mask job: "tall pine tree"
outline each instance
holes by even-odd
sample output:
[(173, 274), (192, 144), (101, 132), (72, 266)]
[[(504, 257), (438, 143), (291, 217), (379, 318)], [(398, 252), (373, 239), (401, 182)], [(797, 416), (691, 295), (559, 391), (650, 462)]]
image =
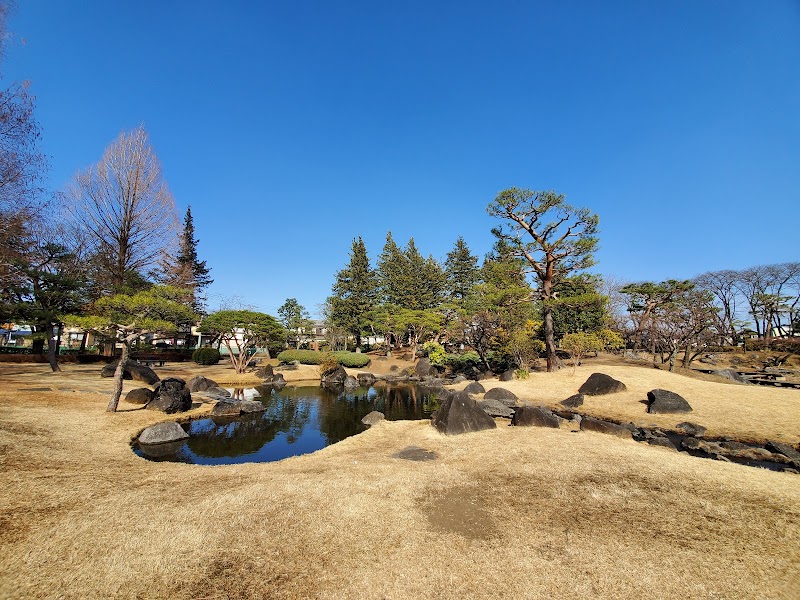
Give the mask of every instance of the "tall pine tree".
[(191, 207), (189, 205), (186, 212), (183, 231), (179, 236), (179, 249), (176, 257), (166, 255), (162, 256), (160, 282), (167, 285), (186, 289), (192, 291), (193, 309), (200, 313), (204, 312), (206, 299), (203, 293), (205, 288), (214, 281), (209, 275), (210, 270), (206, 265), (206, 261), (200, 261), (197, 254), (197, 247), (198, 241), (195, 236)]
[(455, 302), (461, 302), (468, 295), (479, 280), (478, 258), (471, 253), (463, 237), (459, 236), (452, 250), (447, 254), (445, 262), (445, 272), (447, 280), (447, 290), (448, 299)]
[(369, 312), (374, 308), (376, 300), (376, 285), (375, 274), (370, 266), (366, 248), (362, 238), (353, 239), (350, 255), (350, 262), (345, 268), (337, 273), (331, 300), (331, 319), (336, 326), (341, 327), (354, 337), (356, 347), (361, 347), (361, 335), (369, 325)]

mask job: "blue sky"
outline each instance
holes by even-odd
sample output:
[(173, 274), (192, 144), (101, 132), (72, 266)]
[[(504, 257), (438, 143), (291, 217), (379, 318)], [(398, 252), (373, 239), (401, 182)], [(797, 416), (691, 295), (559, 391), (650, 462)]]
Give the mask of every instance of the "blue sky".
[(51, 157), (50, 187), (61, 190), (76, 171), (94, 163), (121, 130), (145, 124), (182, 214), (191, 203), (201, 256), (212, 269), (211, 307), (232, 295), (271, 313), (288, 297), (295, 297), (311, 311), (329, 294), (335, 271), (345, 266), (352, 238), (362, 236), (373, 258), (380, 252), (388, 229), (401, 244), (412, 235), (422, 252), (442, 259), (460, 234), (480, 256), (491, 247), (493, 221), (484, 210), (499, 190), (512, 186), (555, 190), (600, 214), (601, 230), (597, 272), (632, 281), (690, 277), (705, 271), (800, 259), (797, 240), (800, 187), (800, 4), (794, 0), (737, 1), (733, 0), (502, 2), (66, 2), (25, 0), (8, 25), (14, 35), (3, 66), (3, 82), (30, 79), (47, 154)]

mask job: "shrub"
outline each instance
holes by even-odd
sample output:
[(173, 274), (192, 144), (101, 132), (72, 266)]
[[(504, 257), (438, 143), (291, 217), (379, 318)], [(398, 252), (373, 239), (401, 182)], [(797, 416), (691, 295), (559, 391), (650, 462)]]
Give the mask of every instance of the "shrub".
[(470, 351), (462, 354), (446, 354), (446, 365), (450, 367), (455, 373), (463, 372), (466, 373), (478, 368), (481, 364), (480, 356), (475, 352)]
[(328, 352), (321, 354), (319, 365), (319, 371), (321, 375), (325, 375), (330, 372), (334, 371), (339, 365), (339, 361), (333, 353)]
[(218, 363), (221, 357), (220, 353), (217, 349), (208, 347), (203, 347), (195, 350), (192, 354), (192, 360), (199, 365), (213, 365)]
[(370, 356), (363, 354), (344, 351), (332, 352), (319, 352), (311, 350), (301, 350), (291, 349), (280, 352), (276, 358), (283, 363), (291, 363), (297, 361), (302, 364), (313, 365), (320, 365), (324, 358), (330, 354), (334, 356), (338, 359), (338, 363), (346, 367), (355, 368), (359, 368), (367, 365), (370, 361)]
[(517, 366), (513, 355), (503, 350), (493, 350), (487, 353), (487, 357), (491, 370), (496, 373), (504, 372), (516, 366)]
[(430, 341), (423, 344), (422, 349), (427, 354), (430, 364), (437, 367), (446, 367), (446, 359), (447, 355), (442, 345), (434, 341)]
[(603, 348), (603, 343), (597, 335), (590, 333), (579, 332), (566, 334), (562, 339), (560, 344), (562, 349), (569, 353), (573, 360), (573, 366), (576, 367), (580, 362), (581, 358), (591, 352), (600, 352)]
[(516, 379), (518, 379), (523, 380), (528, 378), (529, 376), (529, 372), (527, 369), (523, 368), (519, 368), (515, 370), (514, 375)]
[(623, 337), (618, 333), (609, 329), (603, 329), (595, 334), (600, 341), (604, 350), (610, 352), (614, 352), (620, 350), (626, 346)]

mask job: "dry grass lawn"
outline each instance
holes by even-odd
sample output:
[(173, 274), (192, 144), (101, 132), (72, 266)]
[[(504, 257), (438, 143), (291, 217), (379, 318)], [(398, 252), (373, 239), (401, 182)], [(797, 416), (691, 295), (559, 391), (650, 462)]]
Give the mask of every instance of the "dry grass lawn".
[[(165, 415), (144, 410), (104, 413), (110, 382), (96, 377), (96, 368), (68, 366), (63, 374), (49, 375), (46, 365), (0, 365), (0, 598), (590, 598), (798, 598), (800, 577), (800, 476), (705, 460), (599, 434), (501, 426), (497, 430), (453, 437), (441, 436), (425, 422), (388, 422), (316, 453), (274, 463), (216, 467), (149, 462), (134, 456), (129, 446), (132, 435)], [(683, 394), (696, 409), (690, 418), (714, 430), (797, 441), (800, 392), (695, 381), (652, 369), (619, 366), (602, 369), (625, 382), (630, 391), (611, 399), (590, 399), (585, 406), (591, 413), (665, 425), (675, 418), (647, 416), (640, 401), (647, 390), (660, 386)], [(572, 394), (592, 369), (534, 375), (528, 381), (504, 384), (528, 400), (551, 404)], [(391, 457), (410, 445), (437, 452), (436, 461), (416, 463)], [(168, 366), (156, 371), (187, 375), (188, 366)]]

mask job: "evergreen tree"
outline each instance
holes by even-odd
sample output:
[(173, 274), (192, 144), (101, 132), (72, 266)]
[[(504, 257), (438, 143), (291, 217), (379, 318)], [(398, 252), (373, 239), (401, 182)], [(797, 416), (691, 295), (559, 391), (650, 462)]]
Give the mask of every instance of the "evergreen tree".
[(206, 265), (206, 261), (200, 261), (197, 254), (197, 247), (198, 241), (195, 236), (191, 207), (189, 205), (186, 212), (183, 231), (179, 236), (179, 249), (176, 257), (164, 255), (161, 262), (161, 269), (162, 273), (159, 279), (163, 284), (190, 290), (193, 298), (193, 308), (199, 312), (203, 311), (206, 299), (202, 291), (214, 281), (209, 276), (210, 270)]
[(403, 252), (394, 241), (390, 230), (386, 237), (386, 242), (382, 252), (378, 258), (377, 273), (378, 284), (382, 303), (385, 304), (402, 306), (404, 299), (404, 287), (403, 283), (408, 269), (406, 257)]
[(471, 253), (463, 237), (459, 236), (455, 243), (454, 248), (447, 255), (445, 262), (445, 272), (447, 280), (447, 294), (450, 301), (461, 302), (470, 292), (479, 279), (478, 258)]
[(334, 325), (341, 327), (354, 337), (356, 346), (361, 347), (361, 335), (369, 326), (369, 313), (374, 307), (376, 300), (376, 285), (375, 274), (371, 268), (365, 245), (361, 237), (353, 240), (350, 255), (350, 261), (346, 268), (337, 273), (331, 300), (331, 319)]
[(287, 331), (288, 338), (296, 342), (297, 348), (300, 348), (301, 338), (313, 327), (308, 314), (304, 306), (299, 304), (296, 298), (288, 298), (277, 311), (281, 323)]

